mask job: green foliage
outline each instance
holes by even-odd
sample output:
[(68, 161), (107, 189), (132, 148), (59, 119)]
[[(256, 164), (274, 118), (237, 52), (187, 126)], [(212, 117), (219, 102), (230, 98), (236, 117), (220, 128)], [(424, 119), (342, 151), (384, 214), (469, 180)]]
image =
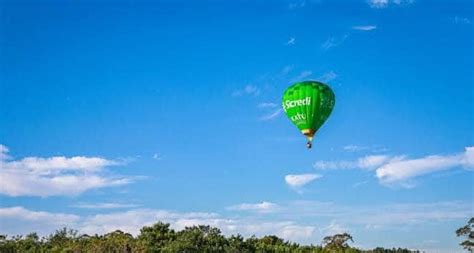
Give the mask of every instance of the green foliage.
[(465, 226), (462, 227), (456, 230), (456, 235), (459, 237), (465, 237), (466, 239), (462, 242), (460, 244), (463, 248), (471, 252), (474, 252), (474, 217), (472, 217)]
[(351, 235), (347, 233), (342, 233), (344, 234), (336, 234), (332, 236), (327, 236), (323, 238), (323, 244), (325, 249), (331, 251), (338, 252), (345, 251), (345, 250), (350, 248), (348, 244), (348, 241), (352, 241), (353, 243), (353, 239)]
[(365, 251), (350, 247), (347, 242), (352, 240), (352, 236), (346, 233), (325, 237), (323, 241), (324, 247), (317, 245), (301, 245), (287, 241), (274, 235), (270, 235), (259, 238), (253, 236), (246, 239), (240, 235), (223, 236), (219, 229), (208, 226), (197, 226), (187, 227), (183, 230), (177, 231), (171, 229), (169, 224), (159, 222), (151, 226), (144, 226), (137, 237), (119, 230), (103, 235), (79, 235), (76, 230), (64, 228), (58, 230), (49, 236), (41, 238), (34, 232), (25, 236), (14, 236), (10, 238), (5, 235), (0, 235), (0, 253), (40, 253), (47, 252), (70, 253), (95, 252), (118, 253), (130, 253), (135, 252), (139, 253), (170, 252), (195, 253), (199, 252), (214, 253), (220, 252), (227, 253), (332, 253), (403, 253), (418, 252), (405, 249), (385, 249), (381, 248)]
[(176, 232), (168, 227), (171, 225), (159, 222), (150, 227), (146, 226), (142, 228), (139, 235), (137, 239), (137, 245), (136, 250), (142, 252), (160, 252), (168, 245), (176, 239)]

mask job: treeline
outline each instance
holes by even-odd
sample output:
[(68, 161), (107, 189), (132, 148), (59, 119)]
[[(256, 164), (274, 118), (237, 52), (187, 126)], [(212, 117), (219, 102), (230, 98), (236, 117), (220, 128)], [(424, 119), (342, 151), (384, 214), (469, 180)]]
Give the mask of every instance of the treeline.
[(402, 253), (419, 252), (406, 249), (390, 249), (378, 248), (371, 250), (362, 250), (351, 247), (347, 244), (352, 241), (352, 237), (346, 233), (325, 237), (321, 245), (301, 245), (287, 241), (272, 235), (259, 238), (253, 236), (246, 239), (239, 235), (224, 236), (219, 229), (208, 226), (198, 226), (188, 227), (180, 231), (171, 229), (169, 224), (159, 222), (151, 226), (144, 226), (137, 237), (119, 230), (103, 235), (79, 235), (77, 231), (65, 228), (58, 230), (49, 236), (41, 238), (34, 232), (25, 236), (14, 236), (10, 238), (5, 235), (0, 235), (0, 252), (4, 253), (29, 252), (69, 252), (73, 253), (86, 252), (108, 252), (115, 253), (144, 252), (201, 252), (248, 253), (252, 252), (265, 253), (289, 252), (302, 253), (330, 253), (334, 252), (353, 253)]

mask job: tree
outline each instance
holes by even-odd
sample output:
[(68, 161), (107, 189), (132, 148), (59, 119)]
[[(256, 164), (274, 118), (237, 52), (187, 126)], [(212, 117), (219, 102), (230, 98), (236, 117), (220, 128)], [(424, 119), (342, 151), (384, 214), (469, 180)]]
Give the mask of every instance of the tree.
[[(92, 235), (78, 235), (77, 231), (65, 228), (59, 230), (47, 237), (40, 238), (36, 233), (31, 233), (25, 236), (19, 235), (10, 238), (6, 235), (0, 235), (0, 253), (41, 253), (45, 252), (70, 253), (95, 252), (120, 253), (198, 253), (202, 252), (211, 253), (284, 253), (288, 252), (295, 253), (418, 253), (420, 252), (399, 248), (388, 249), (378, 248), (371, 250), (362, 250), (348, 246), (348, 240), (352, 241), (352, 237), (347, 233), (324, 237), (324, 248), (319, 245), (301, 245), (287, 241), (274, 235), (269, 235), (258, 238), (254, 235), (246, 239), (240, 235), (223, 236), (218, 228), (203, 225), (189, 227), (177, 232), (170, 228), (170, 224), (158, 222), (152, 226), (145, 226), (140, 230), (140, 234), (136, 237), (118, 230), (102, 235), (98, 234)], [(468, 225), (459, 230), (458, 235), (470, 235), (470, 241), (472, 245), (472, 224), (474, 220), (472, 218)], [(461, 245), (467, 246), (467, 242)]]
[(237, 235), (232, 235), (227, 239), (228, 243), (227, 249), (226, 252), (231, 253), (244, 253), (255, 252), (255, 247), (251, 240), (248, 240), (244, 241), (244, 238), (239, 234)]
[(474, 217), (472, 217), (465, 226), (462, 227), (456, 230), (456, 235), (459, 237), (464, 237), (467, 239), (460, 243), (460, 245), (465, 249), (471, 252), (474, 252)]
[(168, 244), (176, 239), (176, 234), (174, 230), (170, 229), (170, 224), (159, 222), (150, 227), (148, 226), (143, 227), (140, 231), (138, 238), (137, 246), (137, 250), (141, 252), (160, 252)]
[(46, 247), (50, 250), (47, 251), (54, 252), (68, 252), (73, 251), (73, 247), (75, 246), (75, 241), (77, 237), (77, 230), (69, 229), (68, 230), (65, 226), (64, 228), (58, 230), (47, 238), (47, 243)]
[(347, 233), (344, 233), (340, 234), (336, 234), (332, 236), (327, 236), (323, 238), (323, 242), (324, 248), (331, 251), (335, 250), (338, 251), (343, 250), (349, 248), (348, 241), (352, 241), (353, 243), (353, 239), (351, 235)]
[(200, 226), (187, 227), (183, 230), (178, 232), (175, 240), (170, 243), (164, 248), (163, 252), (206, 252), (210, 253), (215, 252), (224, 252), (228, 244), (226, 238), (222, 235), (220, 230), (209, 226), (199, 225)]

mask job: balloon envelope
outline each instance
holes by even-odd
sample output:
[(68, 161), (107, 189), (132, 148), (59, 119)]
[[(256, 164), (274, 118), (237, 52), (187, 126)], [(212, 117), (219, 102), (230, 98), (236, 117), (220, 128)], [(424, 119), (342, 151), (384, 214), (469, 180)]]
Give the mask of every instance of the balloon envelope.
[(311, 142), (315, 133), (323, 124), (330, 115), (335, 104), (335, 95), (329, 86), (320, 82), (314, 81), (305, 81), (296, 83), (287, 89), (284, 93), (282, 103), (284, 111), (290, 120), (308, 139), (308, 148), (311, 148)]

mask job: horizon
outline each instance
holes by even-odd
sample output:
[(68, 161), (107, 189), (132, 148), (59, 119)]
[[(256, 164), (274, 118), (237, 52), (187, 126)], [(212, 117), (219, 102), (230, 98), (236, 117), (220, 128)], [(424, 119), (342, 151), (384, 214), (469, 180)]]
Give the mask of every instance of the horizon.
[[(355, 240), (351, 245), (362, 248), (398, 247), (437, 252), (464, 252), (454, 231), (465, 224), (474, 214), (474, 47), (474, 3), (470, 1), (373, 0), (347, 1), (302, 0), (217, 2), (149, 1), (20, 1), (0, 0), (0, 234), (12, 235), (33, 232), (46, 235), (64, 226), (89, 234), (110, 232), (118, 229), (136, 235), (140, 227), (160, 221), (170, 223), (173, 229), (202, 224), (220, 228), (224, 234), (273, 235), (301, 244), (319, 244), (326, 235), (348, 231)], [(329, 85), (335, 93), (336, 101), (331, 116), (317, 132), (311, 150), (306, 149), (306, 139), (288, 119), (281, 105), (283, 93), (293, 83), (314, 79)]]

